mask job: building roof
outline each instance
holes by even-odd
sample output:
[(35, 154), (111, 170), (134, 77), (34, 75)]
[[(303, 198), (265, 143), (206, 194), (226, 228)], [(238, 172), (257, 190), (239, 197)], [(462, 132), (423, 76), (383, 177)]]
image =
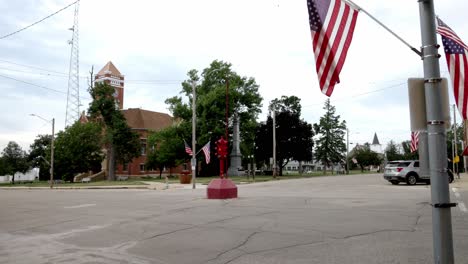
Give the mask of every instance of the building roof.
[(108, 72), (109, 72), (113, 75), (118, 76), (123, 76), (120, 72), (110, 60), (97, 74), (98, 75), (103, 75)]
[(129, 108), (122, 111), (126, 119), (129, 126), (134, 129), (145, 129), (150, 130), (157, 131), (170, 126), (174, 123), (174, 119), (170, 115), (163, 113), (156, 112), (145, 110), (138, 108)]
[(373, 140), (372, 145), (380, 145), (378, 138), (376, 133), (375, 132)]

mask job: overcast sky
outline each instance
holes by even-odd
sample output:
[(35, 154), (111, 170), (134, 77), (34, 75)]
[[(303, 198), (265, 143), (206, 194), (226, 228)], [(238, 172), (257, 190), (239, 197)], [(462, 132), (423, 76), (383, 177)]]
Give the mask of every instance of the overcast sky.
[[(323, 114), (323, 104), (327, 97), (320, 92), (317, 81), (305, 0), (155, 0), (149, 1), (81, 0), (79, 9), (80, 80), (81, 110), (86, 110), (90, 100), (87, 91), (87, 77), (92, 66), (98, 71), (111, 60), (126, 78), (124, 108), (141, 108), (154, 111), (169, 113), (163, 100), (178, 94), (181, 89), (180, 83), (190, 69), (202, 70), (216, 59), (230, 62), (238, 74), (255, 78), (260, 87), (259, 91), (264, 100), (259, 122), (266, 119), (266, 108), (270, 101), (283, 95), (301, 97), (303, 119), (315, 124)], [(73, 25), (73, 6), (37, 25), (0, 41), (0, 150), (10, 141), (16, 141), (26, 150), (38, 134), (51, 133), (51, 124), (29, 115), (33, 113), (48, 119), (56, 118), (56, 131), (64, 129), (69, 62), (71, 33), (68, 29)], [(331, 101), (341, 118), (347, 121), (350, 132), (350, 143), (371, 142), (375, 131), (384, 147), (392, 139), (397, 142), (411, 139), (406, 81), (408, 77), (422, 77), (422, 61), (408, 48), (361, 12), (358, 17), (353, 41), (340, 77), (341, 83), (336, 86)], [(420, 48), (420, 31), (418, 2), (405, 0), (355, 0), (355, 2), (379, 19), (413, 46)], [(0, 37), (28, 25), (64, 7), (74, 1), (42, 0), (0, 1)], [(468, 21), (465, 16), (468, 10), (468, 2), (464, 0), (435, 1), (436, 12), (464, 41), (468, 43)], [(449, 77), (444, 55), (440, 61), (442, 76)], [(450, 90), (450, 99), (453, 104), (453, 94)]]

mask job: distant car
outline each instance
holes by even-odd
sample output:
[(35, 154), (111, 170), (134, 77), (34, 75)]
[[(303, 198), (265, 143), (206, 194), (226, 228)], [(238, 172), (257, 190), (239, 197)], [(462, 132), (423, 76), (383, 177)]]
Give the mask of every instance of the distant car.
[[(409, 185), (413, 185), (419, 182), (423, 182), (430, 183), (430, 177), (424, 177), (420, 175), (419, 160), (401, 160), (399, 161), (390, 161), (385, 168), (384, 173), (384, 179), (395, 185), (399, 184), (401, 182), (405, 182)], [(448, 169), (448, 177), (449, 183), (452, 183), (454, 178), (453, 173)]]

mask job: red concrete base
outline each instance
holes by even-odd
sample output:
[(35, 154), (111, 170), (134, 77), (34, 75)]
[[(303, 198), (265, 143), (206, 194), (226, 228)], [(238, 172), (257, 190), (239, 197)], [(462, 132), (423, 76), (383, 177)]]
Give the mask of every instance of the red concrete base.
[(209, 184), (207, 188), (207, 198), (210, 199), (227, 199), (236, 198), (238, 197), (237, 190), (237, 186), (229, 179), (213, 179)]

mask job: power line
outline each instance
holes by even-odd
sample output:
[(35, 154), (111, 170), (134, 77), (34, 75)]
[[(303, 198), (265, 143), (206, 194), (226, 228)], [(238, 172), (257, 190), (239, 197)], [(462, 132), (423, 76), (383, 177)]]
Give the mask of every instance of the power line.
[(0, 59), (0, 62), (2, 62), (19, 66), (26, 67), (26, 68), (30, 68), (42, 71), (50, 72), (62, 75), (66, 75), (66, 77), (68, 77), (68, 73), (58, 72), (59, 71), (50, 70), (43, 68), (35, 66), (33, 66), (22, 64)]
[[(36, 84), (26, 81), (25, 81), (8, 76), (2, 75), (0, 73), (0, 77), (12, 80), (26, 84), (37, 87), (43, 89), (51, 91), (62, 94), (67, 94), (67, 92), (58, 90), (44, 86)], [(88, 100), (91, 100), (91, 98), (87, 97), (80, 97), (80, 98)]]
[(0, 37), (0, 40), (8, 37), (18, 33), (27, 29), (55, 15), (60, 12), (77, 3), (77, 1), (74, 2), (59, 10), (47, 16), (42, 19), (31, 24), (27, 26), (15, 31)]

